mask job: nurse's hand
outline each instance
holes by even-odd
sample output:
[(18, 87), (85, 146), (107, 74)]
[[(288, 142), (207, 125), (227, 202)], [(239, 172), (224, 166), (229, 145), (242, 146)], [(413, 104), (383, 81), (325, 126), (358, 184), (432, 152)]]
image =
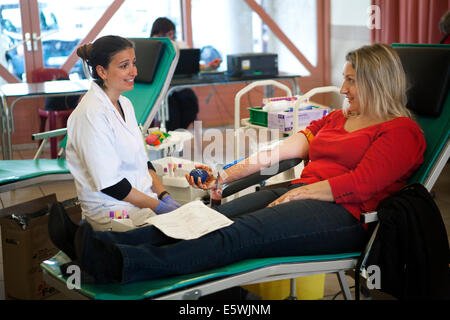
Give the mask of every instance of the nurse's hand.
[(157, 214), (162, 214), (170, 212), (176, 209), (177, 208), (173, 206), (164, 202), (165, 201), (160, 200), (158, 203), (158, 204), (154, 211)]
[(181, 205), (174, 200), (171, 195), (166, 195), (163, 199), (162, 197), (162, 201), (168, 205), (174, 207), (174, 209), (176, 209), (180, 207)]
[(204, 183), (201, 183), (201, 180), (199, 176), (198, 179), (197, 183), (195, 182), (193, 177), (188, 174), (185, 175), (186, 179), (191, 186), (195, 188), (199, 188), (204, 189), (204, 190), (209, 189), (216, 184), (216, 179), (211, 168), (205, 165), (196, 165), (195, 168), (201, 169), (205, 170), (208, 174), (208, 176)]

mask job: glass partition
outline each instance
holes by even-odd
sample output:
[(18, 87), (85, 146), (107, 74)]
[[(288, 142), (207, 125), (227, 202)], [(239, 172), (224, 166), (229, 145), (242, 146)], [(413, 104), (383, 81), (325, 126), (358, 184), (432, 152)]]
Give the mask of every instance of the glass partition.
[[(9, 1), (1, 0), (0, 5), (0, 63), (11, 73), (21, 79), (24, 71), (24, 50), (22, 38), (22, 26), (19, 0), (13, 1)], [(0, 77), (0, 84), (7, 83), (4, 79)]]
[(150, 34), (153, 22), (159, 17), (165, 17), (171, 20), (176, 25), (176, 39), (181, 41), (182, 37), (180, 2), (179, 0), (148, 0), (144, 1), (140, 0), (126, 0), (107, 24), (99, 35), (100, 36), (111, 34), (118, 35), (125, 37), (145, 38), (150, 37)]
[[(302, 75), (309, 75), (309, 73), (299, 61), (273, 33), (254, 11), (242, 0), (192, 0), (192, 22), (194, 47), (199, 48), (210, 45), (217, 49), (222, 56), (223, 61), (220, 70), (226, 70), (226, 54), (246, 53), (269, 52), (278, 54), (279, 70)], [(264, 9), (291, 41), (313, 65), (317, 65), (317, 23), (316, 0), (282, 0), (256, 0)]]
[[(44, 64), (45, 67), (59, 68), (63, 65), (67, 58), (77, 46), (80, 40), (84, 38), (101, 17), (112, 2), (112, 0), (83, 0), (71, 1), (49, 0), (39, 0), (40, 23), (41, 29), (41, 36)], [(70, 72), (70, 79), (85, 78), (81, 62), (79, 59)]]
[(221, 56), (223, 61), (218, 70), (220, 71), (227, 70), (226, 58), (227, 54), (246, 53), (253, 52), (253, 43), (255, 39), (254, 35), (255, 31), (252, 24), (252, 19), (254, 18), (254, 14), (250, 7), (242, 0), (192, 0), (192, 24), (193, 44), (195, 48), (202, 48), (206, 46), (211, 46), (217, 50)]
[[(317, 66), (318, 55), (317, 14), (316, 0), (285, 0), (281, 1), (271, 0), (262, 0), (261, 5), (283, 32), (313, 66)], [(264, 31), (262, 36), (266, 45), (266, 51), (278, 53), (279, 59), (279, 70), (301, 74), (303, 77), (311, 74), (287, 48), (270, 30), (267, 26), (262, 26)]]

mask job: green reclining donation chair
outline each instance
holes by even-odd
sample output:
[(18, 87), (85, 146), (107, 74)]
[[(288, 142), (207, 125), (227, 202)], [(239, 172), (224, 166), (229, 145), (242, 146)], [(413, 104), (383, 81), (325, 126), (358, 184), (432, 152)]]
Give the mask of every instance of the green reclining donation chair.
[[(137, 121), (145, 130), (149, 127), (165, 97), (178, 61), (179, 51), (174, 42), (167, 38), (142, 39), (134, 38), (132, 40), (135, 44), (138, 72), (138, 76), (133, 90), (123, 94), (130, 99), (134, 106)], [(43, 147), (49, 138), (66, 134), (66, 128), (32, 135), (33, 140), (44, 140), (37, 152), (33, 160), (0, 160), (0, 193), (41, 183), (73, 179), (66, 165), (65, 159), (38, 159)]]
[[(192, 274), (134, 283), (125, 285), (115, 284), (102, 285), (88, 284), (82, 285), (80, 289), (68, 290), (65, 277), (61, 274), (60, 266), (70, 261), (64, 253), (60, 252), (57, 255), (41, 264), (46, 282), (70, 297), (81, 299), (194, 299), (235, 286), (284, 279), (291, 279), (314, 274), (337, 273), (345, 299), (353, 299), (344, 272), (354, 269), (363, 253), (359, 252), (326, 255), (251, 259), (242, 261), (223, 267)], [(450, 152), (448, 137), (449, 133), (450, 106), (449, 81), (449, 60), (450, 50), (449, 46), (434, 47), (410, 45), (396, 48), (401, 58), (411, 86), (408, 106), (416, 115), (416, 119), (425, 133), (427, 145), (424, 162), (409, 182), (420, 182), (430, 190), (448, 160)], [(222, 191), (225, 197), (268, 178), (257, 173), (251, 176), (230, 184)], [(280, 163), (280, 171), (300, 163), (298, 158)], [(377, 221), (376, 214), (372, 213), (363, 216), (363, 222)]]

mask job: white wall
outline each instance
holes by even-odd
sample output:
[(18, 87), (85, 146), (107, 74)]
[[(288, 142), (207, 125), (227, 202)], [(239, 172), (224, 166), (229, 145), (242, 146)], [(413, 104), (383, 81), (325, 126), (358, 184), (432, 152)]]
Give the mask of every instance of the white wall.
[(365, 26), (368, 19), (367, 8), (371, 5), (370, 0), (331, 0), (331, 25), (338, 25)]
[[(340, 87), (342, 83), (342, 73), (346, 54), (350, 51), (371, 43), (370, 38), (370, 31), (366, 26), (369, 16), (367, 9), (370, 5), (370, 0), (331, 0), (331, 25), (330, 36), (331, 84)], [(331, 103), (335, 107), (339, 107), (339, 97), (335, 96)]]

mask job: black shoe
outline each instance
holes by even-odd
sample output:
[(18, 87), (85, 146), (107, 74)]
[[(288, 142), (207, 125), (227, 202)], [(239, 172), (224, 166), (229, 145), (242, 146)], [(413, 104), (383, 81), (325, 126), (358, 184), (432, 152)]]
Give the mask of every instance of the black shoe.
[(92, 276), (97, 283), (101, 283), (120, 282), (122, 278), (123, 260), (122, 254), (117, 246), (111, 243), (100, 240), (94, 237), (94, 232), (91, 225), (87, 222), (83, 222), (76, 233), (74, 242), (76, 254), (78, 258), (78, 262), (82, 271), (86, 272)]
[(75, 260), (76, 256), (74, 244), (75, 233), (79, 227), (71, 220), (63, 206), (60, 202), (56, 202), (51, 205), (50, 210), (48, 221), (48, 230), (50, 238), (54, 245), (59, 249), (69, 256), (70, 260)]

